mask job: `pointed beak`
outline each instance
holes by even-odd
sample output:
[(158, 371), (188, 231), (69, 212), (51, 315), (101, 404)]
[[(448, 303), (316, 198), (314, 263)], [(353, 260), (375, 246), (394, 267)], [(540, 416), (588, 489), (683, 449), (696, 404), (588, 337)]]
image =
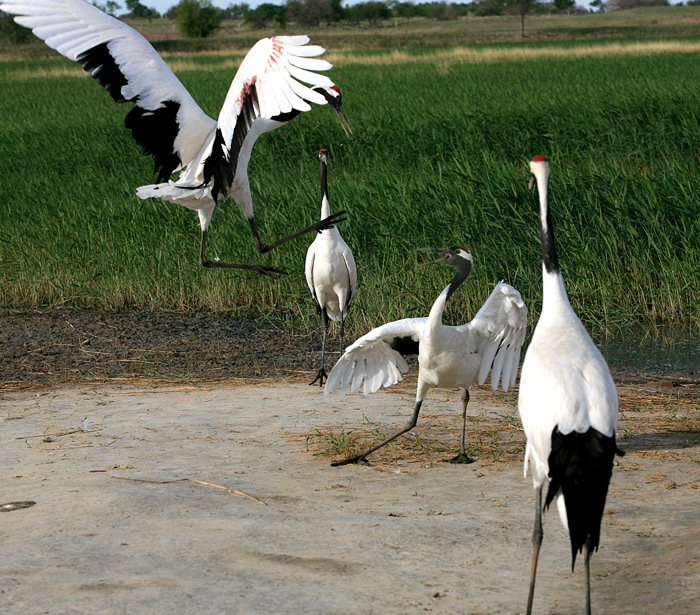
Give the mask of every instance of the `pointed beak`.
[(420, 251), (431, 252), (435, 252), (444, 254), (446, 255), (442, 257), (425, 263), (419, 264), (419, 266), (426, 266), (432, 264), (438, 264), (446, 262), (449, 258), (450, 251), (447, 249), (418, 248), (417, 250)]
[(536, 179), (534, 175), (531, 175), (531, 177), (529, 181), (528, 188), (530, 190), (532, 190), (536, 183)]
[(330, 100), (329, 103), (336, 113), (339, 119), (348, 139), (350, 139), (353, 137), (353, 133), (350, 127), (341, 103), (334, 100)]

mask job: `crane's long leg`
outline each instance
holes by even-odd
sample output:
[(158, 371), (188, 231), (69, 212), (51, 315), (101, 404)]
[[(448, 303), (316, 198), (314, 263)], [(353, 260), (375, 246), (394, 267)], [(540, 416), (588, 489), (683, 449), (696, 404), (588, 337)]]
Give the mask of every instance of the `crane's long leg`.
[(469, 464), (474, 462), (477, 460), (468, 456), (465, 451), (466, 427), (467, 406), (470, 399), (469, 389), (465, 389), (462, 397), (463, 407), (462, 417), (463, 421), (461, 441), (460, 451), (458, 455), (450, 459), (447, 459), (443, 461), (451, 463)]
[(343, 210), (319, 221), (306, 228), (300, 230), (290, 235), (269, 244), (263, 243), (260, 239), (255, 222), (254, 218), (249, 218), (248, 220), (257, 251), (261, 253), (265, 253), (291, 240), (310, 232), (317, 232), (328, 228), (337, 223), (345, 221), (347, 218), (340, 218), (347, 212)]
[(209, 268), (228, 268), (248, 270), (254, 271), (262, 275), (265, 275), (274, 279), (279, 278), (281, 274), (286, 274), (287, 272), (280, 269), (258, 265), (254, 265), (230, 263), (226, 263), (215, 261), (211, 261), (207, 258), (205, 253), (206, 249), (206, 243), (207, 231), (203, 230), (201, 234), (201, 238), (199, 258), (200, 265)]
[(536, 511), (535, 520), (532, 537), (533, 549), (529, 593), (526, 614), (531, 615), (534, 595), (536, 573), (539, 554), (543, 536), (541, 520), (542, 510), (542, 494), (543, 484), (536, 487)]
[(325, 371), (325, 349), (329, 322), (329, 318), (326, 309), (322, 307), (323, 329), (322, 354), (321, 355), (321, 366), (315, 379), (309, 384), (313, 385), (319, 380), (319, 387), (323, 387), (325, 377), (327, 380), (327, 375)]
[(366, 451), (357, 455), (339, 461), (335, 461), (330, 464), (333, 466), (339, 466), (366, 461), (366, 456), (377, 450), (401, 435), (414, 428), (416, 424), (422, 403), (422, 400), (416, 402), (412, 417), (408, 424), (402, 429), (383, 441), (379, 444), (372, 447)]
[(342, 356), (343, 354), (343, 347), (344, 327), (344, 318), (343, 318), (340, 323), (340, 350), (339, 355)]
[(590, 537), (588, 537), (584, 545), (584, 552), (583, 550), (585, 565), (585, 576), (586, 598), (586, 615), (591, 615), (590, 579)]

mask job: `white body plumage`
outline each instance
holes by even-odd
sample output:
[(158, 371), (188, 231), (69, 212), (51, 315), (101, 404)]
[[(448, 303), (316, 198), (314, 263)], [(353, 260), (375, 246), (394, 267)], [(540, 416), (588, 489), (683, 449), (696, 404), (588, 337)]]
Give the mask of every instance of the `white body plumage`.
[[(357, 269), (352, 251), (343, 239), (337, 226), (333, 225), (329, 228), (319, 231), (307, 251), (305, 266), (306, 281), (323, 320), (323, 335), (321, 365), (317, 377), (311, 384), (318, 382), (322, 387), (325, 376), (325, 352), (328, 321), (332, 320), (340, 323), (340, 346), (342, 354), (344, 324), (355, 292), (357, 281)], [(321, 220), (331, 216), (327, 182), (327, 162), (330, 154), (325, 148), (319, 152), (322, 191)]]

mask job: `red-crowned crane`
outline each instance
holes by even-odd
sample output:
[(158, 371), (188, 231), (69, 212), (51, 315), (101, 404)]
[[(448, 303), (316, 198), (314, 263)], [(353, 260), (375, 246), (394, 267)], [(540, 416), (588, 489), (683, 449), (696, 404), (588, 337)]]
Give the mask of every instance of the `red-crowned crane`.
[(407, 372), (408, 366), (398, 349), (415, 353), (415, 343), (418, 345), (419, 374), (414, 411), (409, 423), (402, 429), (380, 443), (357, 455), (331, 463), (335, 466), (365, 461), (368, 455), (415, 427), (424, 398), (431, 387), (456, 388), (462, 389), (462, 435), (459, 455), (448, 461), (456, 463), (469, 463), (475, 460), (466, 455), (465, 448), (466, 415), (470, 388), (476, 381), (483, 383), (490, 372), (492, 389), (496, 390), (500, 382), (505, 390), (516, 381), (521, 349), (525, 337), (527, 310), (518, 291), (501, 280), (471, 322), (458, 326), (445, 326), (441, 321), (446, 302), (469, 275), (473, 262), (471, 254), (464, 247), (453, 247), (448, 249), (432, 249), (428, 251), (443, 253), (443, 257), (424, 264), (448, 264), (457, 268), (457, 273), (435, 301), (427, 318), (411, 318), (388, 323), (372, 330), (348, 347), (329, 375), (325, 390), (326, 394), (349, 388), (353, 392), (359, 391), (364, 379), (364, 394), (371, 393), (402, 380), (400, 372)]
[[(323, 334), (321, 360), (321, 366), (316, 377), (310, 384), (318, 383), (322, 387), (327, 376), (325, 370), (325, 349), (329, 320), (340, 322), (340, 347), (342, 355), (343, 343), (344, 325), (355, 291), (357, 279), (356, 267), (352, 251), (341, 236), (337, 227), (334, 225), (324, 230), (320, 230), (307, 251), (305, 266), (306, 280), (323, 321)], [(322, 149), (319, 153), (322, 198), (321, 211), (321, 219), (327, 219), (330, 215), (327, 180), (327, 164), (329, 156), (328, 150)]]
[(569, 533), (572, 552), (572, 570), (578, 553), (583, 550), (586, 584), (586, 614), (591, 615), (589, 558), (599, 544), (601, 522), (615, 454), (624, 454), (616, 447), (615, 434), (618, 406), (616, 389), (607, 364), (570, 305), (559, 267), (548, 197), (549, 164), (545, 156), (536, 156), (530, 161), (531, 187), (536, 182), (539, 195), (539, 212), (543, 267), (543, 296), (542, 311), (524, 360), (521, 375), (518, 406), (527, 440), (525, 459), (525, 475), (529, 466), (534, 483), (536, 509), (533, 536), (533, 553), (527, 613), (532, 611), (538, 557), (543, 535), (541, 517), (543, 511), (542, 490), (548, 480), (549, 485), (544, 508), (556, 500), (561, 521)]
[[(325, 76), (312, 72), (331, 69), (330, 63), (313, 57), (325, 53), (322, 47), (309, 45), (307, 36), (281, 36), (259, 40), (247, 54), (234, 77), (217, 121), (206, 115), (159, 55), (143, 36), (121, 21), (106, 14), (84, 0), (0, 0), (0, 10), (15, 15), (15, 22), (32, 29), (33, 33), (62, 55), (78, 63), (107, 90), (117, 103), (134, 102), (134, 106), (124, 121), (145, 154), (153, 156), (158, 184), (138, 187), (137, 194), (140, 198), (157, 197), (197, 211), (201, 225), (200, 262), (201, 266), (246, 269), (273, 277), (285, 272), (271, 267), (210, 261), (206, 256), (206, 238), (213, 211), (219, 199), (231, 196), (241, 207), (250, 227), (257, 250), (264, 253), (291, 239), (332, 225), (342, 213), (269, 244), (261, 242), (255, 223), (247, 169), (253, 146), (260, 135), (279, 127), (310, 108), (309, 102), (332, 105), (349, 137), (351, 132), (342, 108), (340, 90)], [(169, 179), (178, 170), (179, 178)]]

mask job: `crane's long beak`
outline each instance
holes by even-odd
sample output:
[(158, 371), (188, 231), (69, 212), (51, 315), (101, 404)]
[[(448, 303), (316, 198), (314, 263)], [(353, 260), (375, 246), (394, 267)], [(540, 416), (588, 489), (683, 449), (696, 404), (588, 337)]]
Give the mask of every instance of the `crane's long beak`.
[(536, 179), (534, 175), (531, 175), (528, 186), (528, 189), (532, 190), (534, 187), (536, 183)]
[(337, 101), (333, 100), (329, 100), (329, 103), (336, 113), (339, 119), (347, 137), (350, 139), (353, 137), (353, 133), (350, 127), (346, 116), (341, 103)]
[(446, 262), (449, 258), (450, 250), (446, 249), (421, 248), (418, 248), (417, 251), (435, 252), (444, 254), (446, 255), (442, 257), (425, 263), (419, 264), (419, 266), (426, 266), (432, 264), (438, 264)]

